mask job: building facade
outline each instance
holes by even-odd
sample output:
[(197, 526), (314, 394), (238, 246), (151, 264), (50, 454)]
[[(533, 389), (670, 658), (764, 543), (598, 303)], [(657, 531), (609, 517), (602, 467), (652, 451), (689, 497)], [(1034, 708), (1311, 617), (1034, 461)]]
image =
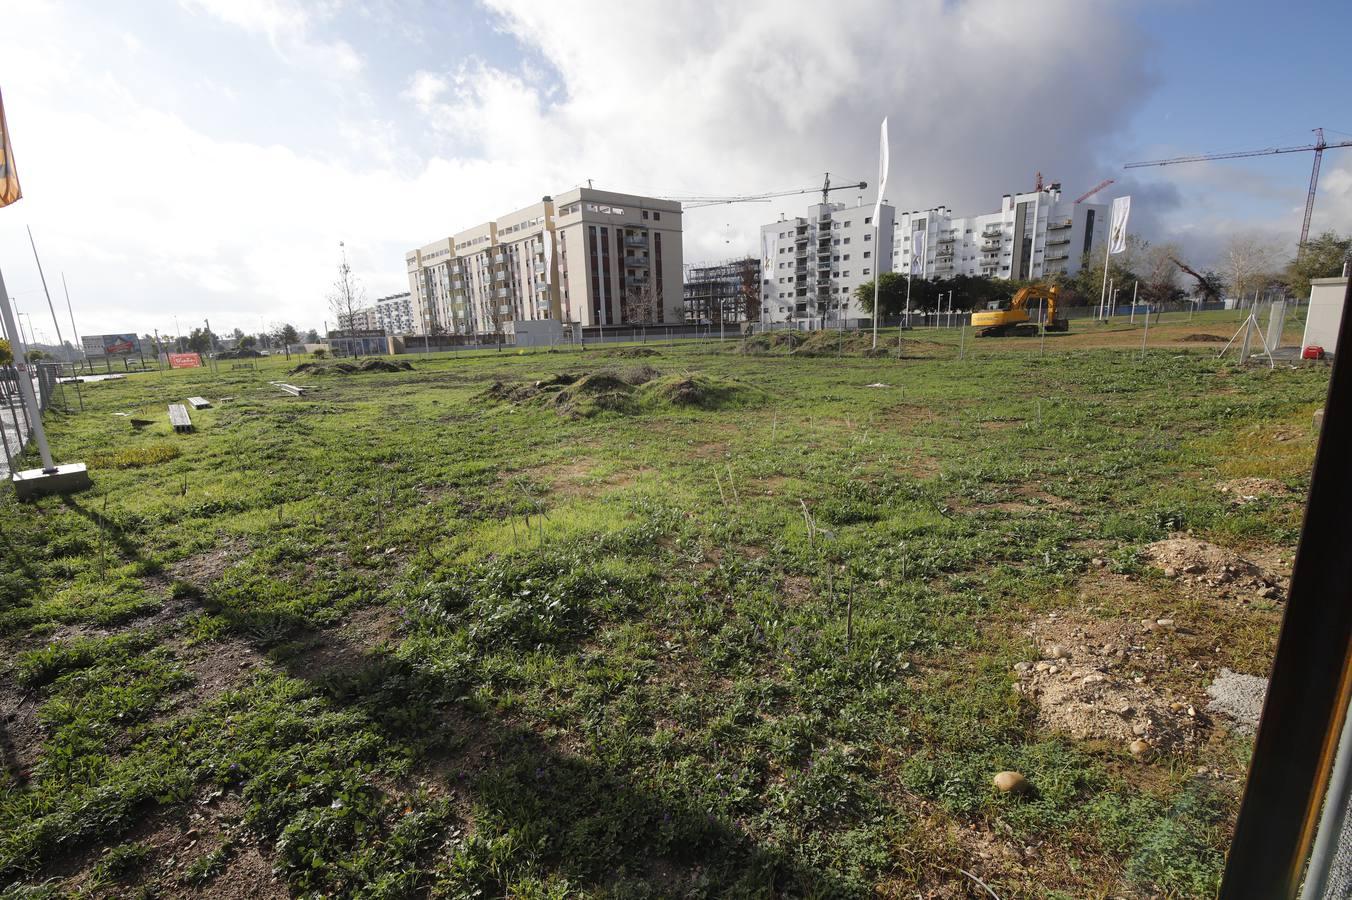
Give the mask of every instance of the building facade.
[(578, 188), (406, 253), (412, 328), (414, 334), (491, 334), (503, 332), (507, 323), (551, 319), (583, 326), (681, 321), (682, 232), (680, 203), (586, 188)]
[[(1108, 226), (1106, 204), (1076, 204), (1062, 197), (1059, 184), (1054, 183), (1040, 191), (1004, 196), (998, 212), (958, 218), (946, 207), (899, 213), (892, 239), (893, 270), (940, 279), (963, 275), (1008, 279), (1035, 280), (1057, 275), (1073, 275), (1079, 270), (1083, 254), (1106, 238)], [(915, 254), (916, 232), (924, 233), (923, 260)]]
[(400, 335), (413, 333), (414, 316), (410, 293), (406, 292), (379, 298), (375, 301), (374, 308), (377, 323), (376, 327), (383, 329), (387, 335)]
[(816, 204), (809, 207), (807, 216), (787, 219), (761, 227), (762, 261), (761, 323), (802, 322), (813, 328), (837, 324), (856, 324), (869, 316), (859, 303), (854, 291), (880, 273), (892, 271), (893, 257), (890, 248), (895, 209), (884, 202), (876, 228), (877, 242), (884, 248), (880, 255), (875, 245), (874, 206), (860, 201), (853, 207), (843, 203)]
[(686, 322), (716, 324), (723, 322), (736, 323), (747, 321), (759, 321), (761, 296), (761, 262), (753, 256), (713, 264), (690, 266), (686, 269), (683, 290)]
[(339, 313), (338, 318), (339, 329), (345, 331), (372, 331), (380, 328), (376, 307), (369, 306), (355, 309), (350, 313)]

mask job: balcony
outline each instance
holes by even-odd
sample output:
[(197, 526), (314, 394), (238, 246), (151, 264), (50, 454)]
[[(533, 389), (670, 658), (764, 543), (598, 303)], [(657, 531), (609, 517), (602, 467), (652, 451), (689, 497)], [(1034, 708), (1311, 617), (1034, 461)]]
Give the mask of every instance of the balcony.
[(1052, 222), (1047, 225), (1048, 230), (1057, 230), (1066, 229), (1072, 227), (1072, 220), (1068, 219), (1055, 222)]
[(950, 235), (948, 236), (942, 236), (937, 239), (937, 244), (950, 244), (955, 241), (955, 237)]
[(1001, 237), (1004, 233), (1002, 227), (987, 227), (981, 231), (981, 236), (987, 238)]
[(1068, 254), (1063, 252), (1064, 253), (1046, 255), (1044, 258), (1045, 261), (1055, 261), (1068, 259)]
[(546, 267), (545, 262), (537, 260), (534, 264), (533, 267), (534, 272), (541, 273), (545, 271)]
[(544, 291), (549, 289), (549, 282), (542, 280), (538, 280), (534, 282), (534, 289), (537, 291)]
[(508, 273), (505, 271), (497, 271), (493, 273), (492, 277), (494, 281), (504, 281), (508, 279)]
[(1050, 247), (1069, 244), (1070, 240), (1069, 238), (1059, 238), (1055, 239), (1050, 239), (1046, 241), (1046, 245)]
[(501, 264), (506, 262), (506, 255), (503, 253), (493, 254), (492, 260), (494, 264)]
[(627, 287), (642, 287), (647, 286), (650, 282), (646, 276), (625, 276), (625, 283)]
[(510, 296), (510, 289), (503, 287), (505, 288), (498, 288), (493, 294), (498, 298), (505, 298)]
[(624, 266), (630, 268), (641, 268), (646, 267), (649, 263), (649, 259), (644, 257), (632, 256), (626, 256), (624, 259)]
[(626, 246), (631, 247), (646, 248), (648, 245), (648, 239), (647, 235), (627, 235), (624, 242)]

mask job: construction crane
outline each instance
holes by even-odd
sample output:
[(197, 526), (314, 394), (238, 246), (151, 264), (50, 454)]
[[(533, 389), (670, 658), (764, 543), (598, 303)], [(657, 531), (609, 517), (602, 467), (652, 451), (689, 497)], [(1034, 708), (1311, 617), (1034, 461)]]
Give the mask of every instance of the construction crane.
[(1076, 199), (1073, 204), (1077, 205), (1083, 202), (1097, 193), (1115, 183), (1117, 179), (1109, 178), (1102, 181)]
[(829, 201), (829, 194), (833, 191), (849, 189), (863, 190), (868, 186), (866, 181), (852, 182), (847, 184), (831, 185), (829, 172), (827, 172), (821, 187), (743, 195), (727, 196), (704, 196), (682, 197), (674, 196), (661, 198), (682, 203), (683, 207), (690, 209), (710, 206), (749, 202), (766, 202), (776, 198), (813, 193), (820, 189), (824, 205)]
[(1308, 237), (1323, 152), (1327, 149), (1352, 147), (1352, 141), (1343, 141), (1331, 144), (1326, 142), (1322, 128), (1314, 128), (1315, 144), (1224, 153), (1193, 155), (1159, 160), (1129, 163), (1125, 165), (1126, 169), (1204, 161), (1219, 160), (1301, 152), (1314, 152), (1312, 170), (1297, 253), (1303, 253)]

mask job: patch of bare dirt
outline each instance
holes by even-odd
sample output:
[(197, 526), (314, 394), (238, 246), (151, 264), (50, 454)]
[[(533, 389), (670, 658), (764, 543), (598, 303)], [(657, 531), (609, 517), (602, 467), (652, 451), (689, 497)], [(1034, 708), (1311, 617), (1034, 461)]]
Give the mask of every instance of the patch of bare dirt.
[(182, 667), (193, 676), (194, 682), (187, 692), (187, 698), (182, 702), (193, 708), (206, 705), (226, 692), (239, 686), (267, 663), (264, 657), (244, 641), (231, 639), (175, 649)]
[(244, 541), (236, 539), (227, 541), (219, 546), (175, 562), (166, 567), (166, 571), (175, 578), (189, 582), (200, 587), (206, 587), (216, 580), (231, 566), (246, 555), (249, 549)]
[(1290, 493), (1285, 484), (1277, 480), (1255, 477), (1247, 477), (1216, 483), (1217, 490), (1228, 495), (1230, 500), (1237, 505), (1245, 505), (1261, 498), (1286, 496)]
[(38, 760), (43, 739), (42, 729), (37, 719), (38, 697), (32, 692), (24, 690), (14, 681), (12, 673), (6, 673), (0, 681), (0, 760), (3, 764), (3, 781), (20, 786), (27, 784), (32, 768)]
[(1186, 534), (1177, 533), (1147, 546), (1140, 552), (1144, 558), (1163, 571), (1165, 576), (1176, 580), (1183, 588), (1243, 601), (1255, 599), (1282, 600), (1286, 597), (1287, 579), (1270, 573), (1257, 564), (1232, 551)]
[(1126, 749), (1136, 740), (1146, 741), (1149, 751), (1176, 752), (1203, 742), (1210, 723), (1204, 712), (1204, 687), (1193, 684), (1195, 695), (1178, 691), (1175, 686), (1187, 655), (1177, 640), (1178, 627), (1169, 617), (1155, 620), (1098, 619), (1086, 616), (1053, 613), (1032, 623), (1026, 633), (1037, 649), (1037, 659), (1016, 664), (1017, 689), (1036, 704), (1039, 724), (1083, 740), (1102, 740)]
[(1226, 343), (1228, 339), (1223, 336), (1215, 334), (1199, 333), (1191, 333), (1185, 335), (1178, 339), (1180, 342), (1191, 343)]
[(793, 605), (799, 605), (811, 599), (813, 595), (811, 579), (804, 576), (786, 576), (783, 581), (782, 588), (782, 595)]

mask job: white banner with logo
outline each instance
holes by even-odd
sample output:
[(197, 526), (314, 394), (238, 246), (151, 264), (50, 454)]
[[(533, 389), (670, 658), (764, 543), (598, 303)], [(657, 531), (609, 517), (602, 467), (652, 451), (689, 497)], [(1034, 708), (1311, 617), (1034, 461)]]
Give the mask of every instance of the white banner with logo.
[(925, 258), (927, 251), (927, 230), (917, 230), (913, 232), (911, 246), (911, 265), (910, 272), (914, 275), (923, 275), (925, 268)]
[(1109, 253), (1114, 254), (1120, 253), (1126, 250), (1127, 238), (1127, 226), (1130, 209), (1130, 196), (1123, 196), (1113, 200), (1111, 207)]

